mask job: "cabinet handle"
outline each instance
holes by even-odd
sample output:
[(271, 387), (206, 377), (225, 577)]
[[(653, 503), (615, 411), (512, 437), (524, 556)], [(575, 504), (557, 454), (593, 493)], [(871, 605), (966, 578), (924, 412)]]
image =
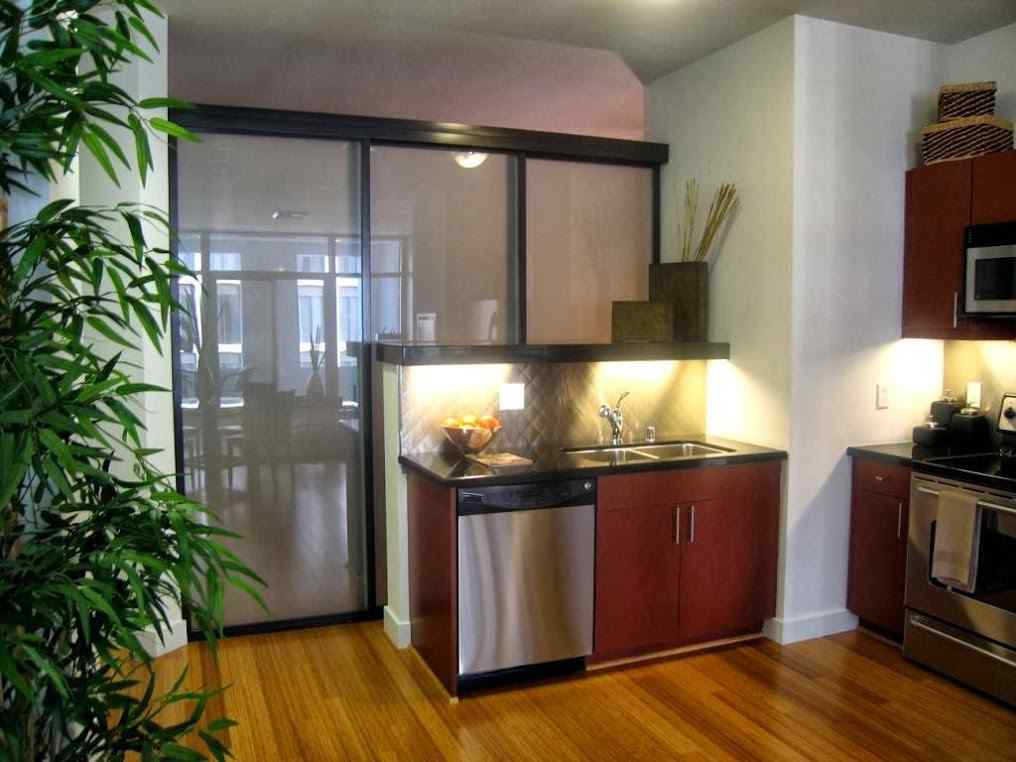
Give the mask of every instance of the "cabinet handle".
[(897, 540), (902, 539), (902, 520), (903, 502), (899, 500), (898, 507), (898, 519), (897, 536)]
[(694, 543), (695, 539), (695, 505), (690, 505), (690, 523), (689, 540), (689, 544)]
[(953, 327), (954, 329), (958, 328), (958, 291), (954, 291), (953, 306)]
[(679, 546), (680, 542), (680, 506), (676, 506), (674, 509), (674, 544)]
[(885, 477), (884, 475), (876, 474), (874, 477), (875, 481), (881, 483), (885, 481)]

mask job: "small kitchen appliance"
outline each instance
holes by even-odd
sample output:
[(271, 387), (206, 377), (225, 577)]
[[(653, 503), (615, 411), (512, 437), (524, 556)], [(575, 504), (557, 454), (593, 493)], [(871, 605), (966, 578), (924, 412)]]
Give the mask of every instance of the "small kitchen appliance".
[(947, 447), (950, 442), (950, 424), (954, 415), (963, 409), (963, 405), (947, 390), (942, 399), (932, 402), (926, 423), (915, 427), (913, 431), (913, 443), (926, 447), (933, 448)]
[(963, 306), (966, 314), (990, 317), (1016, 318), (1016, 221), (1001, 223), (969, 226), (966, 230), (966, 263)]

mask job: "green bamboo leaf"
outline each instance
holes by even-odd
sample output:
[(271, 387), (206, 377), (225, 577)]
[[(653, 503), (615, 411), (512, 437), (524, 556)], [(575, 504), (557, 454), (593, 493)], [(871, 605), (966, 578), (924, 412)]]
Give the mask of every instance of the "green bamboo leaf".
[(15, 661), (8, 649), (8, 643), (0, 640), (0, 675), (6, 678), (23, 697), (30, 702), (34, 699), (34, 691), (30, 685), (21, 674)]
[(177, 138), (193, 142), (201, 142), (198, 137), (185, 128), (161, 117), (153, 117), (148, 120), (151, 128)]
[(89, 326), (106, 338), (121, 346), (132, 349), (136, 349), (136, 345), (129, 341), (118, 332), (106, 321), (94, 316), (89, 316), (85, 319)]
[(81, 138), (103, 170), (116, 186), (120, 188), (120, 184), (112, 164), (101, 140), (96, 136), (94, 132), (86, 131)]
[(21, 647), (31, 660), (49, 679), (52, 682), (54, 687), (65, 699), (69, 697), (69, 688), (67, 684), (65, 676), (59, 672), (49, 659), (45, 657), (33, 647), (23, 643)]

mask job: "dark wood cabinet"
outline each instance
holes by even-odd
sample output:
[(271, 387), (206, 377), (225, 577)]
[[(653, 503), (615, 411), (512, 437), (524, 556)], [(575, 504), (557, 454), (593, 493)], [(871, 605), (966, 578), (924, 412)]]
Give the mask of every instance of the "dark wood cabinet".
[(629, 509), (601, 510), (598, 515), (596, 558), (597, 567), (594, 640), (597, 653), (607, 656), (622, 656), (637, 651), (666, 647), (672, 644), (677, 630), (680, 595), (680, 546), (677, 541), (679, 507), (648, 505)]
[(903, 285), (902, 336), (906, 338), (965, 339), (1009, 339), (1016, 336), (1014, 322), (987, 318), (968, 318), (963, 314), (964, 274), (964, 237), (966, 225), (1016, 219), (1016, 151), (968, 160), (944, 162), (911, 170), (906, 176), (905, 239)]
[(902, 638), (904, 619), (904, 601), (910, 474), (910, 467), (862, 457), (854, 457), (853, 472), (848, 590), (848, 608), (866, 624), (898, 639)]
[(412, 645), (452, 696), (456, 695), (458, 677), (457, 570), (456, 490), (411, 472), (407, 478), (407, 507), (409, 550), (409, 596)]
[(599, 479), (597, 542), (595, 660), (608, 660), (761, 631), (765, 619), (775, 613), (778, 532), (780, 461), (764, 463), (607, 476)]
[(972, 162), (972, 209), (971, 224), (983, 224), (1016, 221), (1016, 151), (976, 158)]

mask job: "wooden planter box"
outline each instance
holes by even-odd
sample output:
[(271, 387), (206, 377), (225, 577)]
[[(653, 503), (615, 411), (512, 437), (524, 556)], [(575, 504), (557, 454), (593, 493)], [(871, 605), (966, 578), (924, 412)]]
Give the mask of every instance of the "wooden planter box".
[(933, 124), (922, 129), (922, 156), (925, 164), (932, 164), (944, 161), (965, 159), (992, 153), (1007, 151), (1013, 149), (1013, 125), (1010, 121), (992, 116), (974, 116)]
[(672, 302), (674, 306), (673, 340), (678, 341), (708, 341), (708, 295), (709, 277), (708, 264), (704, 262), (675, 262), (654, 264), (650, 265), (649, 287), (651, 300)]

